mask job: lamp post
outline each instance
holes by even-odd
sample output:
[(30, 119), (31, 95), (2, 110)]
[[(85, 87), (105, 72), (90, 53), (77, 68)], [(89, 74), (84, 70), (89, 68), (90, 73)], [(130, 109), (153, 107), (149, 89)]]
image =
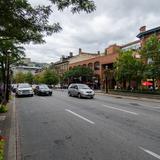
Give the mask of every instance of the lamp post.
[(108, 65), (106, 65), (105, 68), (105, 75), (106, 81), (105, 92), (108, 93), (108, 77), (107, 73), (108, 69)]

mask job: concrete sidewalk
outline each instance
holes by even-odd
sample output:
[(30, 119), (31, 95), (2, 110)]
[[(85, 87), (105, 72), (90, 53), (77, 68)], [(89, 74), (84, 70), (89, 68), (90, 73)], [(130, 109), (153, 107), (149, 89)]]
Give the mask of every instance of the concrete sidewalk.
[(152, 97), (149, 98), (143, 97), (142, 98), (140, 93), (138, 96), (139, 97), (132, 95), (133, 96), (129, 96), (125, 95), (126, 96), (118, 94), (106, 93), (100, 90), (98, 90), (96, 91), (95, 89), (95, 94), (97, 95), (110, 96), (111, 97), (122, 98), (126, 99), (124, 98), (136, 100), (146, 101), (160, 103), (160, 99), (156, 98), (153, 98), (151, 94), (150, 96)]
[(8, 106), (8, 112), (4, 113), (0, 113), (0, 135), (5, 138), (5, 160), (20, 160), (20, 152), (18, 134), (19, 133), (18, 128), (17, 118), (16, 113), (15, 99), (14, 95), (12, 100), (10, 100), (10, 101), (7, 106)]

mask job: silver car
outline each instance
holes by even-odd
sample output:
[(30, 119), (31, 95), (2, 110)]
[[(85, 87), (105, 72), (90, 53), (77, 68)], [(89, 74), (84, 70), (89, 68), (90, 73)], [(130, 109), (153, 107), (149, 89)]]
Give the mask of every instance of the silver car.
[(68, 95), (71, 96), (76, 96), (80, 98), (84, 97), (85, 98), (94, 98), (95, 92), (85, 84), (70, 84), (68, 88)]
[(16, 93), (16, 97), (23, 96), (33, 96), (33, 94), (34, 94), (32, 89), (30, 85), (27, 83), (21, 83), (17, 85)]

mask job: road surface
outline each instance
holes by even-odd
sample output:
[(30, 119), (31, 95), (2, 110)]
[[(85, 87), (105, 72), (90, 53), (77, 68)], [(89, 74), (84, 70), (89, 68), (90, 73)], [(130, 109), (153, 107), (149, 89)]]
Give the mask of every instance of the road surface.
[(69, 97), (65, 91), (53, 91), (53, 95), (49, 97), (36, 96), (32, 97), (16, 98), (16, 106), (20, 132), (21, 154), (22, 160), (155, 160), (160, 159), (160, 103), (134, 100), (123, 98), (98, 95), (93, 99), (79, 99), (75, 97)]

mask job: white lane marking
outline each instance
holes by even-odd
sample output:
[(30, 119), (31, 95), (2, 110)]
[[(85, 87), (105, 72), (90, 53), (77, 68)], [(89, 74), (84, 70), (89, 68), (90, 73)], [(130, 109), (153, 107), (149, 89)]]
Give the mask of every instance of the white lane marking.
[(66, 109), (65, 108), (66, 111), (84, 120), (92, 124), (96, 124), (94, 122), (76, 113), (70, 110)]
[(149, 154), (158, 159), (160, 159), (160, 155), (157, 154), (153, 152), (142, 147), (139, 147), (140, 149)]
[(104, 107), (116, 110), (125, 112), (130, 114), (137, 115), (139, 114), (134, 112), (133, 112), (121, 109), (109, 106), (105, 105), (103, 105)]

